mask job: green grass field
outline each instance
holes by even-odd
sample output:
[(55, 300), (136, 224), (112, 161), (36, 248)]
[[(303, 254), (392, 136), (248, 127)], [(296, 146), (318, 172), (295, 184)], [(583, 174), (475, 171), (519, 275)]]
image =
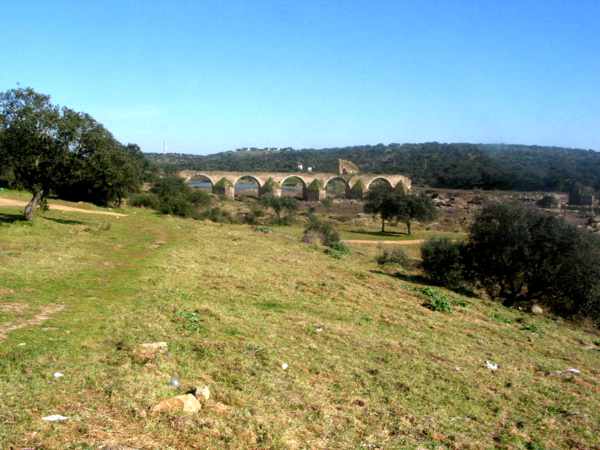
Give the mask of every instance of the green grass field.
[[(110, 448), (419, 448), (600, 448), (600, 335), (562, 320), (506, 309), (498, 304), (441, 290), (453, 306), (450, 314), (425, 309), (421, 284), (406, 276), (378, 268), (369, 255), (360, 251), (336, 260), (318, 248), (302, 244), (295, 232), (280, 226), (266, 235), (243, 225), (225, 225), (159, 216), (146, 210), (124, 209), (128, 216), (120, 218), (50, 210), (37, 218), (34, 225), (19, 220), (17, 209), (0, 208), (0, 340), (0, 368), (0, 448), (82, 449), (103, 447)], [(148, 410), (159, 401), (179, 393), (167, 383), (176, 374), (184, 386), (209, 385), (213, 396), (196, 415), (151, 415)], [(166, 340), (170, 351), (152, 363), (140, 364), (131, 355), (135, 344)], [(55, 413), (70, 417), (65, 423), (46, 423), (41, 417)], [(496, 372), (485, 367), (485, 360), (500, 364)], [(580, 374), (561, 372), (569, 368), (579, 369)], [(54, 380), (56, 370), (65, 376)]]

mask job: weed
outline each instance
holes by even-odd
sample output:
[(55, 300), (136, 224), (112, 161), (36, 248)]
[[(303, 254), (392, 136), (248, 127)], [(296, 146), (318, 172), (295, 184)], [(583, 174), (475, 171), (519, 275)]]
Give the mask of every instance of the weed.
[(184, 311), (177, 311), (175, 315), (176, 317), (176, 321), (182, 324), (183, 328), (189, 332), (197, 333), (203, 331), (204, 327), (202, 323), (202, 318), (198, 311)]

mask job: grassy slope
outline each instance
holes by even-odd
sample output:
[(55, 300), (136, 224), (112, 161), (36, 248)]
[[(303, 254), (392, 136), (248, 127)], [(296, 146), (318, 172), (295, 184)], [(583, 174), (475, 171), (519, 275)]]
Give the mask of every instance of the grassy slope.
[[(33, 316), (44, 304), (62, 304), (67, 307), (42, 325), (15, 330), (0, 346), (0, 447), (84, 448), (101, 445), (125, 445), (146, 448), (300, 447), (315, 448), (401, 448), (424, 447), (597, 448), (600, 444), (600, 352), (589, 348), (598, 337), (561, 321), (531, 316), (484, 301), (453, 296), (458, 303), (450, 315), (425, 309), (413, 283), (379, 272), (371, 261), (356, 253), (339, 261), (299, 242), (296, 238), (278, 229), (272, 234), (255, 233), (250, 227), (211, 224), (158, 216), (145, 211), (128, 210), (129, 216), (121, 219), (49, 211), (33, 226), (19, 221), (0, 225), (0, 301), (28, 304), (26, 311), (0, 313), (0, 325)], [(167, 380), (176, 373), (185, 385), (210, 384), (214, 398), (194, 417), (150, 417), (146, 411), (159, 400), (173, 394)], [(141, 365), (131, 360), (131, 349), (137, 342), (168, 341), (171, 352), (153, 364)], [(567, 379), (547, 374), (570, 367), (581, 369), (581, 375)], [(71, 420), (55, 425), (40, 421), (47, 414), (65, 414)], [(495, 374), (484, 367), (484, 360), (497, 361), (501, 367)], [(65, 378), (52, 380), (53, 371), (64, 371)], [(538, 331), (523, 330), (523, 323), (533, 325)]]

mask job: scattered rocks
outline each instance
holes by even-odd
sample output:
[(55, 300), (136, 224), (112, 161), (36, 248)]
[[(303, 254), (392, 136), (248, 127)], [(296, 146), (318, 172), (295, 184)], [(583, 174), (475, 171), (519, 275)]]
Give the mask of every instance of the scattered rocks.
[(137, 346), (134, 350), (133, 354), (134, 358), (140, 362), (147, 362), (153, 360), (160, 354), (166, 353), (168, 350), (168, 346), (166, 342), (156, 342), (152, 343), (144, 343)]
[(196, 398), (201, 399), (208, 401), (210, 398), (210, 388), (206, 385), (201, 388), (196, 388)]
[(533, 304), (531, 308), (531, 313), (535, 314), (536, 315), (540, 315), (544, 313), (544, 311), (542, 307), (536, 304)]
[(176, 413), (181, 412), (187, 414), (195, 414), (201, 409), (202, 405), (194, 395), (190, 394), (183, 394), (161, 401), (153, 407), (151, 411), (153, 414), (162, 413)]

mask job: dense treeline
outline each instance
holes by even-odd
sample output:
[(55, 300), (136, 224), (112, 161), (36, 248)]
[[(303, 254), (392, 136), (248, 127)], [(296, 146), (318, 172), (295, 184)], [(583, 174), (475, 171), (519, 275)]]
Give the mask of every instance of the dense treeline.
[(43, 204), (47, 196), (56, 195), (63, 199), (88, 201), (101, 205), (119, 205), (128, 194), (139, 190), (143, 182), (153, 177), (155, 171), (152, 164), (146, 159), (138, 146), (134, 144), (124, 145), (117, 141), (107, 129), (87, 114), (53, 104), (49, 96), (38, 93), (29, 88), (19, 88), (0, 93), (0, 181), (7, 186), (29, 190), (33, 198), (25, 210), (25, 217), (30, 220), (39, 204)]
[(149, 158), (163, 167), (171, 169), (222, 170), (244, 171), (248, 170), (295, 171), (299, 162), (318, 171), (337, 171), (337, 158), (348, 159), (356, 163), (363, 172), (386, 173), (402, 173), (411, 176), (417, 184), (448, 188), (565, 191), (575, 180), (600, 191), (600, 152), (553, 147), (488, 144), (469, 144), (465, 143), (445, 144), (436, 142), (419, 144), (397, 144), (332, 148), (320, 150), (310, 149), (297, 150), (289, 149), (253, 149), (225, 152), (206, 156), (175, 154), (147, 154)]

